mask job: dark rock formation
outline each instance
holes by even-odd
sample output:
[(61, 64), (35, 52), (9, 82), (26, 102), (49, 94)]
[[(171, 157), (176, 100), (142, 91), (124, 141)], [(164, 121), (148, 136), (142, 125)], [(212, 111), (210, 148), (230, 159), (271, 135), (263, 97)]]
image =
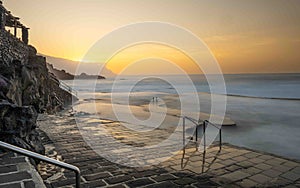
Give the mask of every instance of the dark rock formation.
[(104, 76), (94, 75), (89, 75), (85, 73), (81, 73), (80, 75), (73, 75), (69, 73), (64, 70), (59, 70), (55, 68), (54, 68), (52, 64), (47, 64), (47, 66), (49, 70), (49, 72), (50, 72), (56, 76), (59, 80), (65, 80), (82, 79), (105, 79), (105, 77)]
[(73, 75), (69, 73), (64, 70), (59, 70), (53, 67), (53, 65), (48, 63), (47, 65), (49, 72), (56, 76), (59, 80), (72, 80), (74, 79), (74, 75)]
[(89, 75), (85, 73), (81, 73), (80, 75), (76, 75), (75, 78), (78, 79), (105, 79), (105, 77), (96, 75)]
[(30, 106), (19, 107), (19, 106), (12, 104), (5, 100), (1, 100), (0, 105), (0, 134), (1, 140), (18, 146), (23, 148), (43, 154), (45, 151), (38, 134), (36, 130), (35, 131), (36, 125), (37, 113), (34, 107)]
[(68, 92), (61, 89), (59, 83), (55, 77), (48, 73), (45, 57), (39, 56), (37, 55), (37, 51), (34, 47), (26, 45), (25, 43), (19, 40), (3, 29), (0, 32), (0, 140), (43, 154), (44, 154), (44, 149), (36, 129), (36, 125), (37, 113), (45, 111), (49, 106), (49, 96), (55, 92), (58, 98), (66, 104), (72, 102), (72, 95)]

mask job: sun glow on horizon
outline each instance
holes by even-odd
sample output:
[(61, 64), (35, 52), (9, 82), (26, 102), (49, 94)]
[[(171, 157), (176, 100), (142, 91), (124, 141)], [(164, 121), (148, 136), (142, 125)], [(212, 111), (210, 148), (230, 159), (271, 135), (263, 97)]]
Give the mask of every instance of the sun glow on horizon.
[[(128, 75), (136, 73), (143, 75), (152, 74), (182, 74), (182, 72), (178, 72), (178, 69), (174, 67), (181, 68), (185, 73), (190, 74), (201, 74), (202, 72), (195, 62), (188, 56), (179, 50), (165, 45), (150, 43), (145, 44), (140, 44), (128, 47), (120, 51), (111, 58), (106, 64), (107, 68), (118, 74), (119, 73), (125, 71), (124, 75), (125, 74), (129, 74)], [(125, 69), (128, 67), (127, 71)]]

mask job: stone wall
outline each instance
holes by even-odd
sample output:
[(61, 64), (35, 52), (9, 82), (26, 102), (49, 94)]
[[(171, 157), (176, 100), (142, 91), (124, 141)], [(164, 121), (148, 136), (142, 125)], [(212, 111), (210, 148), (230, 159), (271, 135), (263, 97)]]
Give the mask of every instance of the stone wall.
[(0, 58), (2, 60), (4, 60), (4, 62), (10, 62), (13, 60), (18, 60), (25, 64), (27, 63), (29, 52), (29, 46), (19, 40), (10, 33), (3, 30), (0, 33), (0, 47), (1, 51)]
[(51, 78), (46, 65), (46, 57), (38, 56), (35, 48), (27, 45), (6, 31), (4, 30), (0, 30), (0, 110), (0, 140), (28, 149), (43, 154), (44, 152), (44, 148), (40, 140), (39, 135), (36, 130), (36, 123), (37, 113), (46, 111), (49, 107), (49, 97), (55, 92), (59, 100), (63, 102), (66, 105), (72, 103), (72, 95), (64, 90), (60, 89), (59, 84)]

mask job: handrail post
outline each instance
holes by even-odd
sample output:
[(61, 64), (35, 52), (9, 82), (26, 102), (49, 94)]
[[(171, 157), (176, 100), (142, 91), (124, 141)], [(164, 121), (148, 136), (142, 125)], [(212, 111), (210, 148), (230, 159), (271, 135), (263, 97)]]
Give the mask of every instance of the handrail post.
[(198, 125), (196, 125), (196, 138), (195, 139), (197, 143), (198, 140)]
[(183, 146), (185, 149), (185, 117), (183, 117)]
[(206, 125), (207, 121), (205, 120), (203, 124), (203, 141), (204, 145), (203, 143), (204, 147), (204, 153), (206, 150)]
[(222, 147), (222, 129), (219, 129), (219, 148), (221, 151)]
[(183, 157), (184, 159), (185, 151), (185, 146), (186, 148), (185, 143), (185, 121), (186, 117), (184, 115), (183, 117)]
[(75, 171), (76, 177), (76, 188), (80, 188), (80, 171)]

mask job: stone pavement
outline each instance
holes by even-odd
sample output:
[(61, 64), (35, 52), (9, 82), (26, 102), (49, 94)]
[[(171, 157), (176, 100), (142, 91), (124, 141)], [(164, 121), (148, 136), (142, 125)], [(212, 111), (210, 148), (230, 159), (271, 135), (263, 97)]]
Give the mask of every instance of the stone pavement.
[[(220, 151), (218, 146), (212, 146), (206, 151), (205, 156), (196, 150), (193, 143), (189, 143), (184, 153), (183, 151), (177, 152), (169, 160), (147, 167), (127, 167), (111, 162), (97, 154), (83, 139), (76, 125), (74, 117), (65, 115), (59, 116), (46, 116), (40, 117), (39, 122), (40, 129), (46, 133), (53, 142), (55, 149), (51, 146), (51, 152), (55, 158), (61, 158), (66, 162), (77, 166), (81, 169), (82, 175), (81, 179), (83, 187), (300, 187), (300, 165), (299, 161), (293, 161), (276, 156), (247, 149), (225, 144)], [(169, 135), (168, 130), (164, 130), (156, 129), (152, 134), (146, 133), (139, 135), (127, 130), (117, 122), (113, 122), (108, 120), (86, 120), (90, 122), (84, 122), (86, 131), (92, 129), (95, 135), (102, 136), (100, 129), (104, 127), (116, 140), (136, 148), (154, 144)], [(41, 168), (41, 172), (48, 187), (73, 187), (75, 181), (73, 172), (49, 166), (48, 168)], [(103, 152), (115, 152), (117, 156), (119, 150), (123, 154), (129, 155), (127, 160), (136, 160), (135, 152), (129, 149), (111, 147), (111, 143), (107, 143), (104, 139), (95, 140), (95, 145), (102, 144)], [(153, 157), (157, 155), (152, 152), (152, 156), (142, 158), (143, 165), (151, 164)], [(100, 122), (102, 123), (99, 130), (95, 130), (95, 125)], [(164, 152), (157, 156), (164, 158)], [(107, 148), (103, 147), (107, 144)], [(150, 155), (146, 152), (146, 156)]]
[(37, 188), (42, 188), (46, 186), (43, 183), (43, 181), (38, 173), (35, 169), (34, 166), (32, 166), (27, 157), (22, 156), (9, 152), (5, 153), (0, 154), (0, 188), (32, 188), (36, 187)]
[[(203, 161), (203, 154), (201, 157), (199, 154), (194, 148), (187, 149), (184, 160), (183, 159), (184, 169), (189, 170), (197, 174), (204, 173), (212, 177), (210, 180), (222, 186), (246, 187), (300, 187), (300, 163), (298, 162), (286, 159), (276, 156), (239, 147), (233, 146), (225, 143), (220, 151), (218, 146), (214, 146), (209, 149), (206, 154), (204, 164)], [(180, 167), (176, 164), (180, 164), (181, 160), (180, 155), (176, 155), (170, 167), (176, 170), (180, 170)]]

